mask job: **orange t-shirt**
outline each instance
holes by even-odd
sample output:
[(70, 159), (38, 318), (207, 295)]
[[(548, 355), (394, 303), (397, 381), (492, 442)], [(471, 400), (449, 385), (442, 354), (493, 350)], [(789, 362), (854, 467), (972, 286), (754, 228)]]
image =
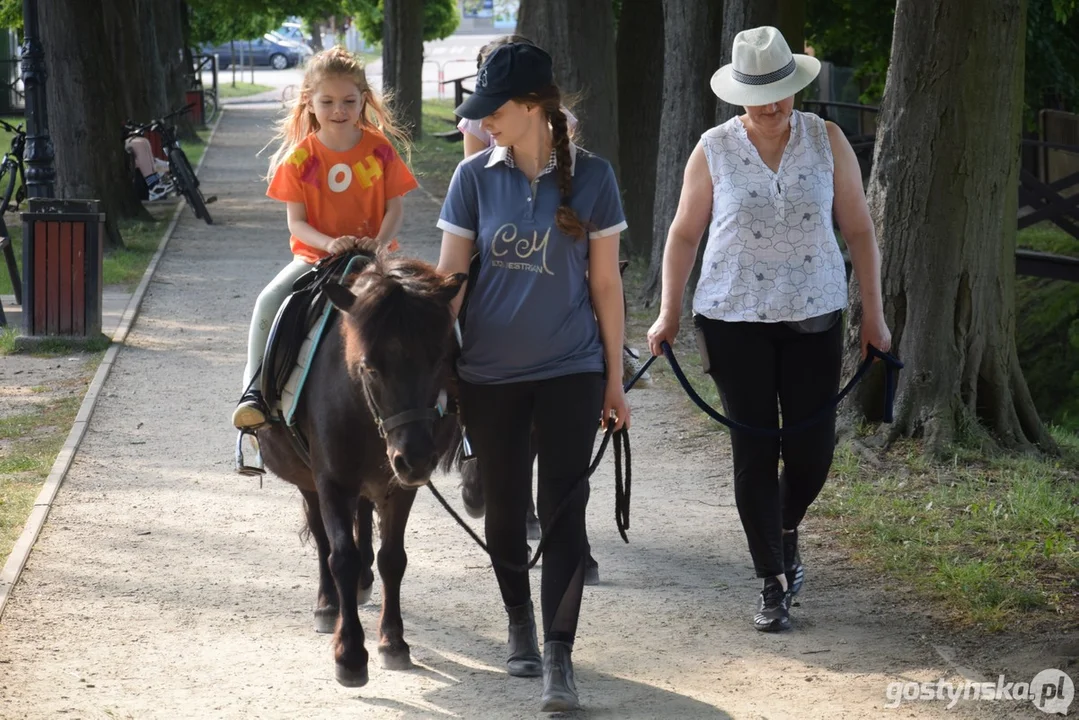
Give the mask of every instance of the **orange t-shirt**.
[[(312, 133), (298, 144), (286, 160), (276, 171), (267, 191), (269, 197), (286, 202), (301, 202), (305, 205), (308, 223), (317, 230), (333, 238), (346, 235), (375, 237), (381, 228), (387, 200), (405, 194), (419, 185), (404, 162), (384, 135), (370, 128), (365, 128), (362, 138), (353, 148), (342, 152), (329, 149)], [(306, 244), (296, 237), (290, 236), (290, 246), (294, 255), (312, 263), (328, 255), (325, 251)]]

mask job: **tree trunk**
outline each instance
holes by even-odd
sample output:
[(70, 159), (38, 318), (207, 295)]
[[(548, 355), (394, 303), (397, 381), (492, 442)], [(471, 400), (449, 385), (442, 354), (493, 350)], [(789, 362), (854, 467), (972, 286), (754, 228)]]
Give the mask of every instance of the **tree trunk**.
[[(188, 77), (192, 70), (191, 66), (185, 63), (185, 53), (182, 23), (182, 0), (156, 0), (154, 18), (161, 67), (169, 113), (187, 104), (186, 95), (190, 82)], [(189, 113), (172, 119), (182, 139), (194, 142), (201, 142), (195, 131), (193, 122)]]
[(664, 80), (659, 138), (663, 141), (663, 159), (657, 166), (652, 249), (648, 280), (643, 291), (645, 301), (650, 304), (660, 291), (662, 259), (667, 233), (676, 211), (680, 195), (686, 162), (699, 141), (701, 134), (712, 126), (715, 113), (715, 97), (709, 87), (710, 76), (717, 70), (719, 58), (719, 34), (721, 15), (717, 4), (688, 0), (663, 0), (663, 15), (665, 45)]
[(385, 0), (383, 43), (383, 87), (389, 93), (396, 116), (415, 140), (422, 135), (422, 74), (423, 52), (423, 0)]
[(618, 91), (619, 162), (621, 167), (621, 186), (628, 225), (626, 236), (630, 256), (647, 258), (651, 252), (658, 152), (659, 147), (661, 105), (654, 99), (662, 97), (664, 56), (662, 0), (623, 0), (617, 33), (616, 48)]
[(147, 108), (145, 116), (132, 116), (136, 122), (144, 123), (155, 117), (159, 117), (168, 112), (168, 102), (166, 92), (166, 83), (164, 71), (159, 63), (147, 61), (147, 57), (152, 59), (160, 57), (160, 48), (156, 32), (155, 9), (157, 4), (156, 0), (136, 0), (138, 11), (138, 24), (143, 55), (141, 61), (143, 67)]
[[(1026, 0), (987, 0), (963, 4), (950, 0), (898, 0), (892, 58), (880, 114), (868, 199), (883, 252), (882, 278), (885, 315), (893, 334), (893, 349), (904, 361), (890, 436), (924, 437), (929, 454), (945, 453), (951, 443), (987, 439), (977, 432), (979, 420), (1001, 447), (1023, 450), (1054, 447), (1036, 412), (1018, 362), (1015, 341), (1015, 253), (1020, 124), (1023, 94)], [(858, 329), (862, 313), (857, 282), (852, 282), (847, 371), (858, 363)], [(853, 412), (879, 418), (880, 379), (860, 387)]]
[(111, 49), (117, 76), (117, 105), (123, 119), (144, 122), (152, 117), (149, 90), (149, 71), (157, 63), (147, 63), (143, 44), (144, 36), (139, 23), (140, 0), (112, 0), (102, 5), (104, 24), (112, 30), (107, 37)]
[(317, 21), (311, 23), (311, 47), (315, 52), (319, 52), (323, 50), (322, 35), (322, 23)]
[[(616, 79), (614, 14), (611, 0), (521, 0), (518, 18), (517, 31), (547, 51), (553, 58), (555, 81), (566, 96), (572, 110), (579, 120), (574, 141), (611, 162), (617, 175), (619, 170), (618, 88)], [(640, 95), (643, 102), (649, 102), (647, 95)]]
[[(117, 99), (123, 95), (122, 81), (115, 69), (112, 54), (107, 46), (100, 52), (88, 52), (83, 42), (72, 42), (73, 38), (108, 38), (103, 17), (109, 16), (103, 6), (76, 0), (39, 3), (40, 30), (50, 72), (46, 84), (50, 131), (55, 150), (56, 181), (55, 188), (57, 198), (100, 200), (109, 222), (124, 218), (148, 216), (127, 180), (128, 176), (122, 130), (123, 116)], [(117, 234), (109, 232), (110, 246), (121, 242)], [(105, 0), (104, 7), (113, 1)]]

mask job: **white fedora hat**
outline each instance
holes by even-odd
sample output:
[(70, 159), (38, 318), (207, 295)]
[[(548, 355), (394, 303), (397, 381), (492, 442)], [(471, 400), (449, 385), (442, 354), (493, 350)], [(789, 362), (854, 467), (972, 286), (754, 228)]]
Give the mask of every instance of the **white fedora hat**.
[(820, 60), (803, 54), (793, 54), (781, 33), (775, 27), (763, 26), (739, 32), (735, 37), (732, 49), (732, 62), (720, 68), (711, 78), (710, 87), (718, 97), (727, 103), (744, 107), (766, 105), (794, 95), (812, 82), (820, 72)]

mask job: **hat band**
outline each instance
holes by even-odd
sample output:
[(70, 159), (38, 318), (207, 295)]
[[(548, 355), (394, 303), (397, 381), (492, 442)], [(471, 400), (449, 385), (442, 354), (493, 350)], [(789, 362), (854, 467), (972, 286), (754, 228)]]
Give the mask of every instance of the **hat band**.
[(752, 75), (744, 73), (732, 68), (732, 76), (737, 82), (747, 85), (758, 86), (770, 84), (786, 78), (795, 72), (796, 68), (796, 63), (794, 58), (792, 57), (789, 63), (784, 67), (772, 72), (761, 75)]

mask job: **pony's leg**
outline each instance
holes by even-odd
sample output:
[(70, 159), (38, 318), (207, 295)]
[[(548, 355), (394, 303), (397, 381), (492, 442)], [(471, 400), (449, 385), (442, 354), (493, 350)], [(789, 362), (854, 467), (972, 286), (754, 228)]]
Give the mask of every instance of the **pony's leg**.
[(361, 557), (353, 536), (356, 507), (356, 497), (344, 492), (339, 484), (325, 475), (320, 475), (316, 480), (322, 517), (329, 541), (330, 551), (328, 562), (338, 593), (340, 618), (333, 640), (336, 680), (346, 687), (361, 687), (368, 682), (368, 654), (364, 647), (364, 635), (357, 612), (357, 591), (360, 573)]
[(378, 648), (384, 668), (398, 670), (409, 669), (411, 665), (409, 645), (404, 641), (400, 601), (400, 587), (407, 563), (404, 541), (405, 527), (416, 494), (415, 490), (405, 490), (398, 487), (380, 505), (380, 529), (381, 543), (377, 558), (379, 572), (383, 582), (383, 600)]
[(304, 501), (304, 506), (308, 528), (317, 546), (319, 569), (319, 585), (314, 616), (315, 632), (320, 633), (333, 633), (338, 618), (338, 597), (329, 565), (330, 545), (320, 511), (318, 494), (311, 491), (301, 491)]
[(374, 562), (373, 539), (373, 504), (365, 498), (361, 497), (358, 502), (356, 515), (357, 531), (357, 543), (361, 558), (358, 592), (358, 603), (362, 605), (370, 601), (372, 593), (374, 578), (372, 567)]

